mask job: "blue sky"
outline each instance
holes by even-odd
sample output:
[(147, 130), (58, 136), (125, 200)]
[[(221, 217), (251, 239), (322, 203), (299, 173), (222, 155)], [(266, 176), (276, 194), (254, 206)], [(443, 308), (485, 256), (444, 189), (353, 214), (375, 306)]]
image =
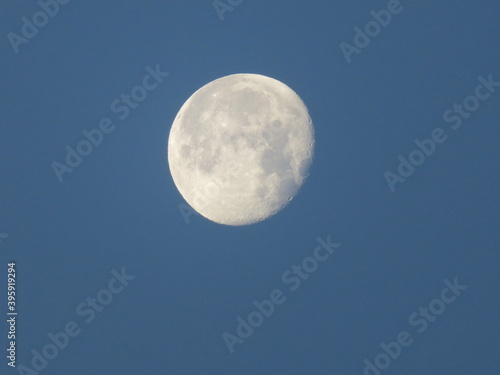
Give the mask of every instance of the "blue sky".
[[(51, 343), (48, 333), (57, 334), (73, 321), (81, 330), (39, 374), (119, 374), (153, 373), (245, 375), (298, 374), (345, 374), (498, 373), (499, 321), (499, 154), (500, 52), (499, 4), (491, 1), (460, 2), (384, 1), (222, 1), (233, 9), (220, 17), (211, 1), (73, 1), (50, 8), (56, 14), (16, 49), (11, 32), (23, 38), (23, 16), (30, 22), (42, 6), (33, 0), (0, 3), (0, 80), (1, 84), (0, 201), (0, 303), (6, 313), (7, 261), (16, 261), (17, 283), (16, 370), (3, 358), (1, 374), (20, 374), (20, 365), (32, 368), (33, 353)], [(315, 158), (307, 181), (293, 202), (274, 217), (252, 226), (232, 227), (215, 224), (195, 214), (186, 224), (178, 207), (184, 202), (169, 173), (166, 152), (168, 133), (179, 108), (194, 91), (212, 80), (233, 73), (257, 73), (276, 78), (294, 89), (308, 106), (316, 134)], [(245, 320), (256, 308), (252, 302), (270, 299), (273, 290), (280, 290), (286, 299), (231, 353), (223, 338), (224, 331), (237, 336), (238, 316)], [(85, 138), (83, 132), (98, 128), (102, 119), (109, 119), (113, 128), (60, 183), (52, 166), (54, 162), (65, 163), (67, 145), (74, 148)], [(283, 279), (283, 274), (314, 254), (318, 239), (328, 238), (341, 245), (294, 290)], [(152, 68), (169, 74), (122, 120), (110, 105), (142, 83)], [(380, 344), (393, 342), (406, 331), (412, 340), (384, 369), (367, 369), (366, 361), (384, 366), (384, 350)], [(89, 322), (87, 299), (114, 298)], [(429, 139), (442, 128), (428, 156), (414, 142)], [(377, 28), (372, 11), (384, 17), (388, 8), (395, 10), (386, 26)], [(374, 35), (364, 48), (361, 43), (355, 27)], [(8, 348), (6, 321), (0, 326), (0, 347)], [(344, 42), (358, 49), (348, 60), (340, 47)], [(409, 164), (410, 154), (419, 166), (398, 168), (403, 158)], [(420, 307), (441, 313), (424, 319)], [(428, 320), (428, 328), (421, 333), (416, 319)], [(116, 279), (124, 267), (131, 280)], [(467, 289), (450, 290), (455, 279)], [(389, 185), (386, 172), (400, 181)]]

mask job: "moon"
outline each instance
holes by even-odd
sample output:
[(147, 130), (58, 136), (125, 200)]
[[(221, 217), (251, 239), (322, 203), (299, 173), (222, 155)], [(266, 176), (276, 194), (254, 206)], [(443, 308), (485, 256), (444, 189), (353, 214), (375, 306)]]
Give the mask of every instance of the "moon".
[(171, 127), (168, 142), (168, 163), (173, 180), (180, 193), (190, 206), (204, 217), (216, 223), (235, 226), (248, 225), (267, 219), (282, 209), (295, 197), (308, 175), (314, 152), (314, 127), (305, 104), (293, 90), (278, 80), (258, 74), (234, 74), (217, 79), (200, 88), (181, 107)]

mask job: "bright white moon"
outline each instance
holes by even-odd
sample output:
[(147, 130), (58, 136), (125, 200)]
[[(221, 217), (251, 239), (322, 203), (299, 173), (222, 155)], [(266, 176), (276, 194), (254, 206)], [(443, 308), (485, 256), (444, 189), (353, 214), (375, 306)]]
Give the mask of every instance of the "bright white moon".
[(256, 223), (273, 215), (287, 205), (297, 193), (307, 176), (314, 149), (314, 129), (306, 107), (298, 95), (286, 85), (269, 77), (253, 74), (234, 74), (212, 81), (195, 92), (184, 104), (173, 122), (168, 141), (168, 159), (171, 173), (176, 186), (189, 205), (203, 216), (217, 223), (229, 225), (244, 225)]

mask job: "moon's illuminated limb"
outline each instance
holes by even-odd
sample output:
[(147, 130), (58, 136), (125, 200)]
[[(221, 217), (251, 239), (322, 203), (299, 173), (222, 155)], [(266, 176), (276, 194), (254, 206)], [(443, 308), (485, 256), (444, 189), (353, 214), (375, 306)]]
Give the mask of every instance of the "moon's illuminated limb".
[(282, 209), (297, 193), (307, 176), (314, 149), (314, 129), (306, 107), (297, 94), (286, 85), (272, 78), (254, 74), (235, 74), (212, 81), (194, 93), (184, 104), (177, 115), (171, 129), (168, 144), (168, 160), (173, 179), (182, 196), (198, 213), (215, 222), (230, 225), (248, 225), (265, 219)]

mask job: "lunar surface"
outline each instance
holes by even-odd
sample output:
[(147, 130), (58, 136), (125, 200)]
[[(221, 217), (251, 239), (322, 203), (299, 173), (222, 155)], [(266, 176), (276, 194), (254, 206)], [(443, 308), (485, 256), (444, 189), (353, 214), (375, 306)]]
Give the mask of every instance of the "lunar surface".
[(191, 207), (209, 220), (226, 225), (247, 225), (261, 221), (275, 214), (287, 205), (297, 193), (307, 177), (314, 150), (314, 128), (306, 106), (297, 94), (286, 85), (272, 78), (254, 74), (236, 74), (217, 79), (200, 88), (187, 100), (178, 113), (173, 123), (168, 140), (168, 162), (174, 182), (180, 193)]

